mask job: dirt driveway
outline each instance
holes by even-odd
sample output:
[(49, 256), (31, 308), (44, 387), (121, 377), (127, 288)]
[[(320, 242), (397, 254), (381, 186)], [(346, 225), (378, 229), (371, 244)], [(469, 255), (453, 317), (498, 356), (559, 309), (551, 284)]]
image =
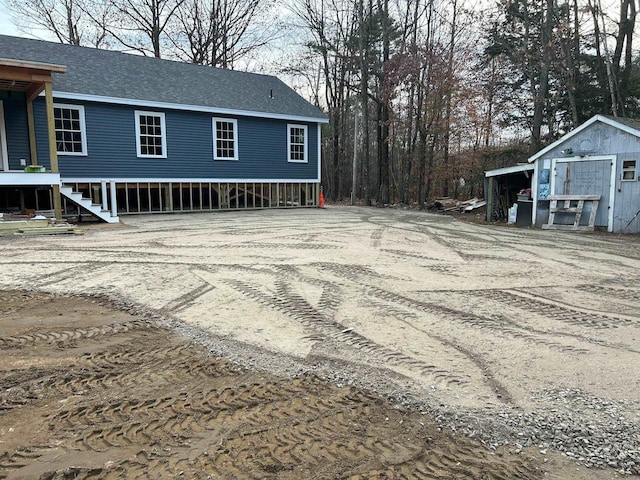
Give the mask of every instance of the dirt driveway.
[[(89, 228), (84, 236), (33, 238), (0, 237), (0, 287), (32, 291), (26, 301), (15, 301), (16, 293), (5, 293), (0, 346), (3, 357), (0, 478), (80, 478), (106, 478), (137, 470), (152, 478), (251, 478), (543, 478), (605, 478), (640, 473), (640, 245), (638, 236), (586, 235), (465, 224), (446, 217), (403, 211), (336, 207), (327, 209), (130, 217), (118, 228)], [(82, 299), (50, 298), (33, 292), (98, 296), (105, 310), (73, 315)], [(26, 418), (40, 420), (19, 435)], [(40, 314), (30, 314), (28, 309), (40, 303)], [(256, 404), (270, 413), (255, 413)], [(76, 477), (63, 472), (76, 467)]]

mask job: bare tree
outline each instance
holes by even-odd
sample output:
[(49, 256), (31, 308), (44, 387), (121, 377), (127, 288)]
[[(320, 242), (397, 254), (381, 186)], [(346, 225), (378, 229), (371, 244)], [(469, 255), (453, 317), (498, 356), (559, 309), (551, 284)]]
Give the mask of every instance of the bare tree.
[[(594, 37), (600, 73), (598, 78), (603, 91), (608, 89), (611, 101), (610, 110), (614, 116), (626, 116), (625, 107), (629, 94), (629, 90), (633, 65), (633, 54), (632, 43), (637, 12), (634, 0), (620, 0), (619, 19), (617, 23), (617, 30), (610, 34), (615, 42), (613, 54), (610, 53), (608, 45), (609, 37), (607, 33), (607, 25), (610, 21), (603, 10), (600, 0), (589, 0), (589, 8), (592, 14), (594, 29)], [(602, 71), (606, 71), (606, 83), (605, 76)]]
[(151, 54), (156, 57), (161, 57), (163, 50), (163, 41), (169, 24), (173, 19), (177, 10), (186, 0), (108, 0), (112, 6), (115, 17), (106, 27), (107, 32), (126, 48), (137, 51), (145, 55)]
[(106, 33), (103, 27), (104, 23), (99, 20), (107, 17), (109, 10), (105, 2), (101, 2), (93, 8), (96, 17), (87, 14), (89, 7), (85, 0), (3, 0), (2, 4), (9, 10), (18, 28), (26, 32), (31, 32), (35, 30), (44, 30), (54, 35), (60, 43), (76, 45), (85, 45), (97, 47), (103, 46), (106, 38)]
[(169, 36), (179, 58), (194, 63), (227, 68), (233, 68), (235, 62), (267, 43), (273, 35), (267, 25), (257, 25), (260, 15), (268, 10), (273, 4), (261, 0), (184, 0), (176, 10), (176, 23)]

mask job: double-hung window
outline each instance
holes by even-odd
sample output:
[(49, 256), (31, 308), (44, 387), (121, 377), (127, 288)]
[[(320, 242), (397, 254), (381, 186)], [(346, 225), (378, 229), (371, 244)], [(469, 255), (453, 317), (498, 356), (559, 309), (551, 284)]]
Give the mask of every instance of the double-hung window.
[(221, 118), (213, 118), (214, 152), (214, 160), (238, 160), (238, 132), (237, 121), (233, 119)]
[(86, 132), (84, 110), (83, 106), (63, 104), (54, 104), (54, 118), (56, 147), (58, 155), (87, 155)]
[(307, 126), (303, 125), (288, 124), (288, 162), (297, 162), (304, 163), (308, 162), (308, 157), (307, 153), (308, 149), (308, 137)]
[(156, 158), (166, 158), (167, 154), (165, 118), (164, 113), (159, 112), (139, 111), (135, 111), (136, 136), (137, 152), (137, 157)]

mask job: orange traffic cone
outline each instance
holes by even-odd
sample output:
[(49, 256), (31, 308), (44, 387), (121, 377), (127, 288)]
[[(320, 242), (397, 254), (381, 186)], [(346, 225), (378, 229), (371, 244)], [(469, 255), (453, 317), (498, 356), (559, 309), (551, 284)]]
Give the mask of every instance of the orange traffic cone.
[(323, 191), (323, 187), (321, 186), (320, 185), (319, 203), (319, 208), (325, 208), (325, 205)]

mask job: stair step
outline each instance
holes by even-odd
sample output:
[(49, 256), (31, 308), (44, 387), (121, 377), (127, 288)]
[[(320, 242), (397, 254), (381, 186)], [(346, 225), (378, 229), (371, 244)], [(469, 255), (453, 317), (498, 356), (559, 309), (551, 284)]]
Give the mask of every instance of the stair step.
[(59, 190), (62, 194), (81, 208), (102, 220), (108, 223), (119, 223), (119, 216), (111, 216), (111, 212), (102, 208), (102, 204), (93, 203), (93, 199), (84, 197), (81, 192), (75, 192), (72, 187), (63, 187)]

